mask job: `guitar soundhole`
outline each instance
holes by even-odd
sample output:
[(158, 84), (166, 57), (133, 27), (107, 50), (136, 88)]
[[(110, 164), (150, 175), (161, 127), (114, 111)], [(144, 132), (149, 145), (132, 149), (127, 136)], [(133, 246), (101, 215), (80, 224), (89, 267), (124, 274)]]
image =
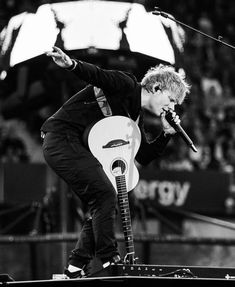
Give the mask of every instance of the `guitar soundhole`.
[(118, 160), (120, 159), (116, 160), (112, 163), (111, 170), (112, 168), (112, 173), (116, 175), (116, 176), (119, 175), (123, 175), (125, 173), (126, 169), (126, 165), (124, 161), (122, 160)]

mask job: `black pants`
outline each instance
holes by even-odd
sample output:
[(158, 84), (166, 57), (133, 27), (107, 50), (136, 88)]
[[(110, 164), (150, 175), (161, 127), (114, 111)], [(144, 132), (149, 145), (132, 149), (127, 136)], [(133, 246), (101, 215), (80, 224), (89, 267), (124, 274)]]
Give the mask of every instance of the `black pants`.
[(57, 134), (49, 132), (45, 135), (43, 143), (43, 151), (46, 162), (55, 172), (60, 177), (68, 184), (71, 189), (80, 199), (84, 203), (88, 205), (91, 218), (85, 221), (78, 241), (74, 250), (72, 250), (69, 263), (79, 267), (89, 262), (94, 255), (104, 261), (114, 255), (118, 254), (117, 245), (115, 238), (115, 221), (117, 202), (117, 197), (115, 189), (103, 170), (102, 166), (96, 158), (85, 148), (80, 139), (74, 136)]

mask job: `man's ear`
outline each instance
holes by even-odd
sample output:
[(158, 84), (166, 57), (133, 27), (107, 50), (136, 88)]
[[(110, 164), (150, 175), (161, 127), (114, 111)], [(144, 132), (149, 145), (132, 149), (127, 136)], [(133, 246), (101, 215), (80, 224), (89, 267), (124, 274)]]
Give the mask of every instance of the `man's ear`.
[(155, 83), (157, 84), (154, 84), (152, 88), (152, 92), (155, 93), (159, 91), (161, 91), (161, 84), (159, 83)]

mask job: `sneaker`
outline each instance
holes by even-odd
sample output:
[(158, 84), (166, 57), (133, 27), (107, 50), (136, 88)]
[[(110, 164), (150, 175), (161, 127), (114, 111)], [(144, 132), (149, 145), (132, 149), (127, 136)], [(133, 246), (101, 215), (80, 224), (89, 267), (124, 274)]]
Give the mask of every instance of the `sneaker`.
[(114, 255), (112, 258), (106, 261), (107, 260), (102, 260), (103, 262), (103, 268), (105, 268), (109, 266), (109, 265), (116, 264), (122, 264), (123, 262), (123, 261), (119, 255)]
[(90, 271), (91, 267), (89, 263), (85, 265), (80, 270), (72, 272), (67, 269), (69, 268), (65, 268), (64, 270), (64, 273), (69, 279), (82, 278), (88, 277), (90, 275)]
[(81, 278), (86, 277), (85, 274), (84, 270), (82, 269), (74, 272), (70, 272), (67, 268), (65, 268), (64, 273), (69, 279)]

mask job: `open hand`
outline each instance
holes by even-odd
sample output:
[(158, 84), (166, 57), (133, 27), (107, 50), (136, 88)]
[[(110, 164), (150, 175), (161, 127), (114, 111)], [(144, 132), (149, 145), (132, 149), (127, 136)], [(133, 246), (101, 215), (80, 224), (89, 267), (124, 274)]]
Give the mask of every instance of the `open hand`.
[(46, 52), (46, 56), (51, 56), (56, 64), (61, 67), (64, 68), (68, 68), (73, 64), (72, 59), (59, 48), (55, 46), (54, 46), (52, 51), (50, 51)]

